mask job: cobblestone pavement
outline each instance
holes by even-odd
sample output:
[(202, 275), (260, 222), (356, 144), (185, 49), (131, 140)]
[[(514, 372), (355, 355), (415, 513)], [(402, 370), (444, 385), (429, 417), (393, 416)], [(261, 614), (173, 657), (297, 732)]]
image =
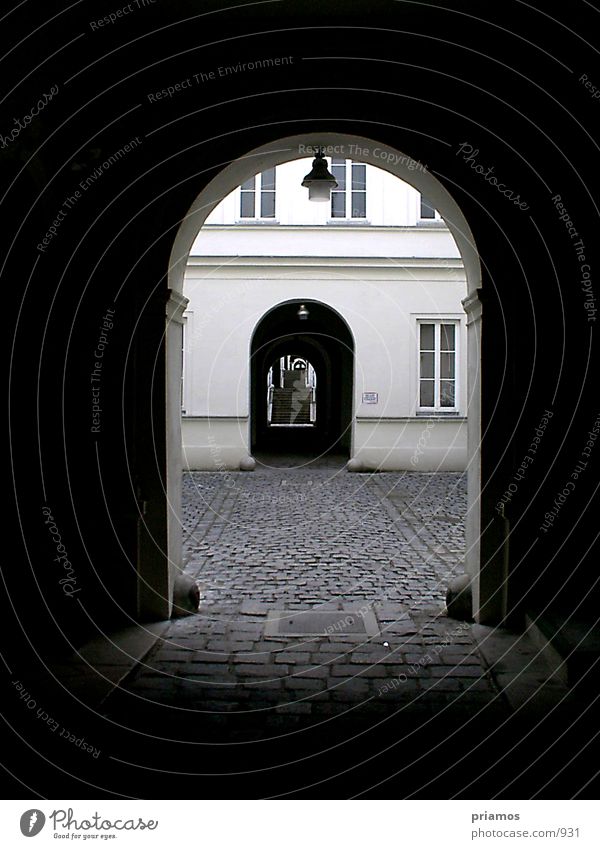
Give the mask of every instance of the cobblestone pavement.
[[(110, 751), (111, 789), (124, 796), (192, 798), (495, 798), (566, 797), (581, 778), (579, 765), (570, 763), (587, 731), (573, 724), (573, 740), (563, 746), (563, 731), (571, 726), (568, 712), (554, 712), (563, 695), (553, 690), (552, 673), (534, 664), (537, 649), (518, 638), (447, 618), (443, 606), (447, 580), (460, 570), (464, 544), (465, 480), (460, 474), (349, 474), (336, 457), (303, 466), (291, 457), (269, 465), (267, 460), (253, 473), (190, 473), (184, 479), (186, 569), (203, 587), (200, 612), (171, 622), (143, 662), (111, 695), (102, 708), (110, 731), (103, 745)], [(557, 742), (568, 763), (556, 768), (551, 740)], [(542, 687), (541, 709), (527, 710), (530, 698)], [(513, 693), (500, 692), (495, 681)], [(553, 701), (543, 701), (550, 688)]]
[[(201, 612), (176, 621), (111, 705), (112, 715), (124, 724), (134, 715), (136, 730), (154, 736), (169, 723), (169, 739), (200, 746), (206, 769), (216, 776), (242, 774), (248, 745), (261, 741), (260, 754), (253, 754), (252, 769), (272, 780), (259, 794), (296, 793), (299, 779), (293, 771), (280, 785), (277, 772), (292, 756), (317, 758), (333, 745), (337, 754), (379, 728), (378, 744), (386, 751), (404, 740), (405, 756), (423, 765), (425, 754), (434, 755), (436, 739), (483, 722), (485, 737), (502, 722), (508, 712), (477, 651), (469, 625), (445, 617), (443, 606), (448, 578), (462, 570), (466, 497), (464, 476), (456, 474), (349, 474), (335, 458), (319, 463), (294, 468), (291, 460), (270, 468), (261, 464), (253, 473), (189, 473), (184, 482), (186, 571), (202, 585)], [(329, 760), (314, 773), (324, 782), (332, 764)], [(281, 633), (292, 616), (299, 617), (290, 633)]]
[(184, 480), (184, 546), (188, 572), (199, 580), (204, 598), (203, 607), (235, 612), (241, 601), (251, 599), (293, 607), (335, 602), (372, 600), (409, 605), (412, 610), (444, 605), (445, 590), (452, 575), (463, 572), (461, 561), (464, 551), (464, 517), (466, 510), (466, 484), (464, 475), (451, 473), (429, 474), (416, 473), (361, 475), (347, 473), (339, 460), (331, 459), (294, 468), (259, 465), (255, 473), (188, 473)]

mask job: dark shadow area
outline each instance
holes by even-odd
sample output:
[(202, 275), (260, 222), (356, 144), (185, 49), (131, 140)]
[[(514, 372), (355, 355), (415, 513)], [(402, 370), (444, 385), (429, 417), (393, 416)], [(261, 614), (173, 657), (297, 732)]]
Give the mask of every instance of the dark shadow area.
[[(176, 705), (140, 709), (137, 697), (123, 694), (112, 703), (112, 720), (137, 714), (139, 764), (152, 771), (159, 762), (169, 759), (172, 769), (187, 774), (170, 776), (181, 795), (202, 775), (211, 774), (212, 792), (216, 797), (238, 793), (246, 797), (290, 795), (296, 798), (344, 798), (362, 795), (375, 798), (569, 798), (578, 794), (591, 799), (597, 790), (592, 718), (578, 716), (577, 696), (553, 714), (533, 719), (510, 714), (500, 696), (479, 699), (477, 693), (443, 692), (443, 681), (438, 692), (386, 695), (379, 703), (365, 702), (358, 689), (338, 690), (334, 710), (326, 710), (315, 695), (304, 695), (291, 709), (292, 716), (264, 717), (273, 713), (273, 691), (268, 684), (251, 686), (252, 700), (248, 714), (243, 702), (215, 714), (213, 689), (181, 684)], [(129, 770), (122, 764), (116, 764), (113, 786), (127, 788)], [(161, 729), (180, 743), (162, 743), (156, 736)], [(572, 754), (588, 750), (587, 764)], [(152, 746), (143, 746), (143, 734), (151, 734)], [(313, 716), (302, 715), (312, 705)], [(196, 711), (207, 710), (206, 721)]]
[(467, 691), (445, 692), (443, 683), (429, 692), (417, 693), (398, 685), (376, 703), (367, 701), (356, 686), (340, 689), (327, 710), (317, 691), (305, 691), (287, 713), (275, 712), (273, 684), (257, 682), (236, 689), (236, 701), (223, 696), (229, 685), (226, 677), (203, 682), (174, 681), (167, 697), (158, 673), (140, 690), (131, 682), (94, 714), (48, 680), (43, 687), (44, 699), (52, 708), (51, 720), (68, 717), (68, 729), (77, 745), (53, 733), (50, 724), (30, 718), (25, 747), (18, 762), (26, 793), (29, 783), (46, 785), (52, 798), (257, 798), (287, 796), (294, 798), (340, 798), (507, 799), (596, 797), (597, 748), (593, 738), (595, 724), (589, 713), (582, 712), (577, 688), (558, 710), (535, 718), (509, 714), (502, 698)]

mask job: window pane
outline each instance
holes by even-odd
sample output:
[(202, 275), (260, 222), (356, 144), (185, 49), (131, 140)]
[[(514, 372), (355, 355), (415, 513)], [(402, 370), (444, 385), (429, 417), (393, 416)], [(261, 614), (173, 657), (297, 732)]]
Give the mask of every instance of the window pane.
[(332, 217), (346, 217), (345, 208), (345, 199), (346, 197), (345, 192), (332, 192), (331, 199), (332, 197)]
[(241, 193), (241, 217), (255, 217), (254, 205), (255, 199), (255, 192), (243, 191)]
[(420, 324), (420, 350), (434, 350), (434, 324)]
[(261, 192), (261, 217), (275, 217), (275, 192)]
[(434, 382), (431, 380), (422, 380), (420, 383), (420, 407), (434, 407)]
[(345, 160), (344, 158), (336, 157), (332, 157), (331, 161), (332, 165), (341, 165), (345, 166)]
[(341, 191), (345, 190), (346, 186), (346, 165), (337, 165), (332, 167), (331, 172), (338, 184), (338, 189)]
[(363, 164), (356, 164), (352, 163), (352, 189), (357, 190), (366, 190), (366, 166)]
[(255, 189), (255, 183), (256, 177), (254, 176), (245, 181), (241, 186), (242, 190), (247, 190), (254, 191)]
[(420, 353), (420, 378), (434, 378), (434, 353)]
[(454, 353), (440, 353), (440, 374), (441, 378), (448, 378), (455, 379), (455, 357)]
[(442, 380), (440, 383), (440, 403), (442, 407), (455, 407), (455, 382), (452, 380)]
[(435, 210), (433, 206), (421, 195), (421, 201), (420, 218), (431, 219), (435, 218)]
[(270, 168), (262, 173), (262, 179), (261, 186), (263, 190), (267, 191), (275, 191), (275, 168)]
[(352, 218), (366, 218), (366, 192), (352, 192)]
[(455, 324), (441, 324), (440, 331), (441, 351), (455, 351)]

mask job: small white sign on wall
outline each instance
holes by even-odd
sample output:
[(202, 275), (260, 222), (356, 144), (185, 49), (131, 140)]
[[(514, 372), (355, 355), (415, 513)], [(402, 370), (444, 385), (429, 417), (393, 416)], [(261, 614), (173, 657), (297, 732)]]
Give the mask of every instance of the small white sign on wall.
[(378, 404), (378, 392), (363, 392), (362, 397), (362, 402), (365, 404)]

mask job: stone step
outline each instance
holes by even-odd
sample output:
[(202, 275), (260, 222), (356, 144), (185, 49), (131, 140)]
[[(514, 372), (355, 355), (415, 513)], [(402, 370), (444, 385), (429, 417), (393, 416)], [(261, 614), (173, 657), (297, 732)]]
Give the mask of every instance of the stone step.
[(271, 420), (271, 424), (306, 424), (310, 423), (310, 417), (308, 413), (300, 411), (297, 415), (291, 414), (284, 414), (272, 415)]
[(305, 400), (300, 402), (300, 404), (289, 404), (273, 403), (272, 408), (274, 410), (285, 410), (289, 412), (294, 410), (298, 410), (304, 408), (309, 409), (310, 403)]
[(271, 424), (310, 424), (310, 388), (301, 389), (279, 388), (275, 388), (273, 392), (271, 419)]
[(297, 396), (308, 398), (310, 395), (310, 387), (301, 387), (299, 388), (274, 388), (273, 393), (273, 400), (278, 399), (290, 399)]
[(282, 410), (291, 411), (300, 409), (304, 408), (309, 409), (310, 403), (305, 399), (299, 402), (301, 403), (295, 405), (292, 403), (273, 403), (272, 407), (274, 411), (275, 410)]

